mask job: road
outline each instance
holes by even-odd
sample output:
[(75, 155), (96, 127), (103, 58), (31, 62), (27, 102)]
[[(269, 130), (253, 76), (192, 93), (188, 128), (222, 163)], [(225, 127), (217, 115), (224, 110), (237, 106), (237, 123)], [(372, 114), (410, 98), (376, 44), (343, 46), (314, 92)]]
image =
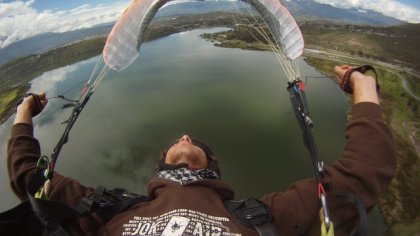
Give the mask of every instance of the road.
[[(397, 65), (395, 65), (375, 60), (357, 57), (335, 53), (328, 52), (314, 49), (309, 49), (305, 48), (304, 53), (304, 55), (308, 55), (323, 58), (328, 57), (329, 59), (334, 58), (342, 58), (354, 60), (364, 61), (373, 65), (376, 65), (400, 71), (402, 71), (417, 77), (420, 78), (420, 74), (414, 71), (410, 68), (404, 68)], [(405, 90), (411, 97), (419, 102), (420, 102), (420, 97), (415, 94), (411, 89), (407, 81), (407, 79), (398, 74), (397, 75), (401, 81), (402, 85)]]
[(419, 102), (420, 102), (420, 97), (419, 97), (410, 90), (410, 86), (409, 86), (407, 81), (406, 78), (401, 77), (398, 73), (398, 77), (401, 79), (403, 88), (404, 88), (409, 95), (413, 98)]

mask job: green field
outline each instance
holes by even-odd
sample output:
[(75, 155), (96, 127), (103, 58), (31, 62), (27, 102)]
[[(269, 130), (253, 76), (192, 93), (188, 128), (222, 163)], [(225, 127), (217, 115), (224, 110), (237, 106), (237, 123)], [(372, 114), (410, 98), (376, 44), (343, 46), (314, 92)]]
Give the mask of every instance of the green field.
[(399, 26), (387, 27), (379, 27), (355, 25), (338, 24), (329, 22), (306, 21), (300, 24), (305, 40), (306, 47), (313, 48), (318, 48), (345, 53), (350, 55), (373, 59), (398, 65), (409, 67), (414, 69), (420, 72), (420, 63), (418, 63), (420, 56), (420, 52), (418, 49), (420, 46), (420, 24), (408, 24)]
[(1, 95), (0, 104), (0, 117), (6, 111), (6, 107), (13, 101), (17, 98), (18, 94), (17, 88), (13, 90), (9, 91)]

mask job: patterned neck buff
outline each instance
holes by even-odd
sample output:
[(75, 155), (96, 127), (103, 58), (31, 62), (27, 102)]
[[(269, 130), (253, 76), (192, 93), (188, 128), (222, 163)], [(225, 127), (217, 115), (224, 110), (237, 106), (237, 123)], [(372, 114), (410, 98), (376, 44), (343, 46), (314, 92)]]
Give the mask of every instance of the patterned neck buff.
[(208, 169), (204, 169), (192, 170), (185, 168), (180, 168), (172, 170), (164, 170), (157, 172), (156, 177), (171, 180), (177, 182), (182, 185), (188, 184), (189, 183), (206, 179), (214, 180), (216, 179), (220, 179), (219, 175), (214, 171)]

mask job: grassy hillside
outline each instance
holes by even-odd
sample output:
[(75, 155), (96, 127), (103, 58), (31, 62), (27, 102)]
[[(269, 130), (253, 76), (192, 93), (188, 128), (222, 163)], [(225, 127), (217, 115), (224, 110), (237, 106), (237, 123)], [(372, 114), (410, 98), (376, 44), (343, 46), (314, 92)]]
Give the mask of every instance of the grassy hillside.
[(21, 82), (30, 80), (40, 75), (44, 72), (83, 60), (99, 54), (103, 47), (106, 37), (97, 37), (71, 44), (37, 55), (32, 55), (9, 62), (0, 68), (0, 83), (4, 86), (12, 86), (16, 84), (20, 84)]
[[(403, 68), (415, 74), (400, 72), (400, 76), (404, 77), (415, 94), (420, 97), (420, 83), (418, 83), (420, 71), (420, 37), (420, 24), (414, 24), (390, 27), (379, 27), (365, 26), (347, 25), (330, 22), (320, 21), (316, 22), (312, 21), (303, 21), (300, 26), (305, 39), (305, 47), (353, 57), (363, 60), (377, 61), (389, 63)], [(228, 31), (210, 34), (203, 34), (202, 37), (215, 42), (215, 46), (226, 47), (232, 47), (253, 50), (265, 50), (269, 49), (265, 43), (265, 39), (258, 33), (254, 25), (236, 25), (233, 29)], [(266, 27), (264, 30), (272, 41), (271, 35)], [(411, 106), (418, 106), (415, 102)]]
[(412, 24), (390, 27), (382, 27), (362, 26), (352, 25), (334, 24), (330, 22), (316, 22), (306, 21), (301, 24), (301, 29), (305, 39), (306, 47), (313, 48), (320, 48), (343, 52), (353, 55), (380, 60), (381, 61), (412, 68), (420, 72), (420, 24)]
[[(304, 21), (299, 23), (305, 40), (305, 47), (308, 48), (325, 50), (332, 52), (344, 53), (353, 56), (372, 59), (414, 69), (420, 72), (420, 24), (412, 24), (390, 27), (378, 27), (340, 24), (332, 22), (322, 21)], [(255, 29), (255, 27), (248, 27), (248, 25), (240, 25), (231, 31), (223, 33), (209, 35), (205, 35), (205, 38), (218, 41), (218, 46), (227, 47), (233, 43), (239, 44), (239, 42), (245, 43), (237, 47), (246, 48), (247, 44), (258, 43), (259, 40), (264, 41)], [(269, 30), (263, 29), (267, 32)], [(237, 40), (236, 42), (231, 40)]]

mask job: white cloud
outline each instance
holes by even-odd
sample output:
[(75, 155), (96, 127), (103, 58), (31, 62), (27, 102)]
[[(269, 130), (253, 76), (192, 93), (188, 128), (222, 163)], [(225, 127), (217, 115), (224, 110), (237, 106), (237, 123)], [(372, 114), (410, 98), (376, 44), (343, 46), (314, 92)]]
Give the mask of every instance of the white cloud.
[(62, 32), (90, 27), (94, 25), (115, 21), (130, 3), (130, 1), (119, 1), (115, 3), (107, 5), (99, 5), (93, 6), (89, 5), (85, 5), (69, 10), (49, 10), (39, 11), (33, 7), (34, 0), (28, 1), (15, 1), (8, 3), (4, 3), (0, 2), (0, 48), (6, 47), (12, 43), (35, 35), (47, 32)]
[(54, 95), (57, 94), (57, 84), (63, 81), (67, 78), (69, 74), (77, 70), (77, 68), (82, 64), (72, 64), (74, 65), (69, 65), (53, 70), (44, 73), (40, 76), (34, 79), (31, 83), (31, 91), (33, 91), (37, 93), (40, 91), (44, 91), (48, 94)]
[(368, 0), (370, 1), (362, 0), (314, 0), (317, 2), (331, 5), (335, 7), (342, 8), (357, 8), (365, 10), (370, 10), (374, 11), (379, 12), (387, 16), (394, 17), (394, 18), (412, 23), (420, 23), (420, 10), (418, 9), (402, 3), (395, 0)]

